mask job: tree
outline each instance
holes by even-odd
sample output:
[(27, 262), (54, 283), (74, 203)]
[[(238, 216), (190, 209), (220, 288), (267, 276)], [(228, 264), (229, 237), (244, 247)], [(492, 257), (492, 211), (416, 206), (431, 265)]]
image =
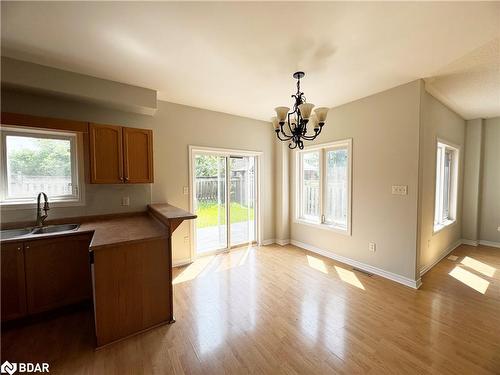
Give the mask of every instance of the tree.
[(28, 176), (71, 176), (71, 162), (70, 141), (43, 139), (35, 139), (36, 148), (27, 148), (27, 147), (9, 150), (8, 154), (10, 173), (15, 174), (20, 174)]
[(202, 155), (200, 156), (196, 156), (195, 167), (195, 177), (216, 177), (218, 173), (218, 169), (217, 167), (218, 163), (221, 163), (221, 169), (225, 168), (222, 163), (223, 159), (217, 156), (209, 155)]

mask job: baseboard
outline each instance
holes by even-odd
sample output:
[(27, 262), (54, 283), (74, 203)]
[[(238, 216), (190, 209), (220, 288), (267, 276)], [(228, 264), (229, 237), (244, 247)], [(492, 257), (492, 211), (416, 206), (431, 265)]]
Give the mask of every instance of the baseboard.
[(262, 241), (262, 245), (264, 246), (273, 244), (277, 244), (283, 246), (290, 244), (290, 240), (288, 239), (283, 240), (279, 239), (268, 239)]
[(285, 240), (276, 239), (276, 243), (282, 246), (284, 246), (290, 244), (290, 239), (283, 239)]
[(463, 239), (459, 239), (454, 243), (446, 248), (438, 257), (437, 259), (430, 264), (429, 264), (425, 266), (420, 269), (420, 277), (421, 277), (427, 272), (431, 269), (444, 258), (451, 252), (463, 243)]
[(474, 240), (463, 239), (461, 240), (462, 244), (473, 246), (478, 246), (479, 242), (480, 241)]
[(485, 240), (479, 240), (479, 244), (481, 245), (494, 247), (499, 248), (500, 248), (500, 242), (489, 241)]
[(271, 245), (275, 243), (276, 242), (275, 239), (268, 239), (264, 240), (261, 242), (262, 246)]
[(178, 267), (184, 266), (192, 263), (191, 259), (189, 258), (185, 259), (175, 260), (172, 262), (172, 266), (173, 268)]
[(381, 269), (355, 260), (345, 257), (336, 254), (314, 246), (294, 240), (291, 240), (290, 243), (296, 246), (326, 257), (349, 265), (363, 270), (401, 284), (412, 288), (417, 289), (421, 286), (421, 282), (420, 278), (417, 280), (413, 280)]

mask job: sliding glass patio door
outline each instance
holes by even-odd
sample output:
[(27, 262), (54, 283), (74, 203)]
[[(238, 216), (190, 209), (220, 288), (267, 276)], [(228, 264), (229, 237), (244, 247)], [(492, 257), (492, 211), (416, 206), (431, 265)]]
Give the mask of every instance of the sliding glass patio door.
[(195, 238), (195, 256), (211, 254), (220, 251), (227, 250), (232, 247), (255, 242), (257, 237), (257, 197), (256, 156), (229, 154), (227, 155), (204, 151), (192, 151), (193, 188), (192, 193), (193, 210), (198, 217), (194, 222)]

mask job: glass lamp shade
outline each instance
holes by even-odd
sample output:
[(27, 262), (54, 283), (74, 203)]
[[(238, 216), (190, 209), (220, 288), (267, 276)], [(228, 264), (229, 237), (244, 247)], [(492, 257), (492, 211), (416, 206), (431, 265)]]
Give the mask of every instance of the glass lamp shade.
[(285, 122), (289, 109), (289, 107), (286, 107), (282, 106), (280, 107), (276, 107), (275, 109), (277, 116), (279, 122)]
[(317, 107), (314, 112), (316, 115), (319, 123), (325, 123), (329, 108), (325, 107)]
[(298, 107), (300, 111), (302, 118), (307, 120), (308, 118), (309, 120), (313, 107), (314, 109), (314, 104), (310, 103), (303, 103), (298, 106)]
[(271, 122), (273, 126), (273, 127), (275, 130), (279, 129), (279, 122), (277, 117), (275, 116), (271, 118)]
[(308, 131), (313, 132), (313, 129), (315, 129), (319, 128), (318, 119), (317, 121), (317, 116), (313, 113), (310, 117), (307, 125)]

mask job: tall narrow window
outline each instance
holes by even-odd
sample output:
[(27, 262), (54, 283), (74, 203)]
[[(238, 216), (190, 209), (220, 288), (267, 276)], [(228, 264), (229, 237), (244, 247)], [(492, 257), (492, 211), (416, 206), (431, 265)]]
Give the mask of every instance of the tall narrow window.
[(326, 150), (326, 179), (325, 200), (324, 223), (335, 226), (347, 230), (348, 191), (348, 150), (344, 145), (338, 148), (330, 149)]
[(1, 165), (2, 183), (0, 194), (1, 204), (18, 204), (34, 202), (38, 193), (42, 191), (46, 193), (51, 201), (69, 201), (74, 202), (79, 200), (80, 194), (78, 186), (78, 178), (76, 156), (76, 135), (71, 133), (65, 133), (46, 131), (37, 131), (33, 130), (27, 131), (14, 128), (2, 128), (1, 135)]
[(446, 226), (455, 222), (457, 205), (458, 162), (459, 150), (455, 147), (438, 140), (436, 155), (436, 179), (435, 202), (434, 231), (438, 231)]
[(308, 220), (318, 221), (320, 218), (320, 151), (314, 151), (312, 152), (307, 152), (302, 154), (302, 182), (301, 186), (302, 194), (301, 217)]
[(338, 230), (342, 232), (350, 232), (350, 197), (351, 173), (350, 169), (351, 147), (351, 140), (346, 140), (313, 147), (298, 152), (298, 174), (297, 185), (298, 189), (296, 221), (316, 225), (320, 227)]

